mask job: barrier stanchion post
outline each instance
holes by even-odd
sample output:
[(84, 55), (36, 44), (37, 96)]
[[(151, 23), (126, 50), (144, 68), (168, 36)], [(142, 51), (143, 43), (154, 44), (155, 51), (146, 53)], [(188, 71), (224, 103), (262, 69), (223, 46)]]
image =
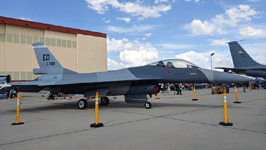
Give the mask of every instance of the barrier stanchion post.
[(242, 103), (239, 101), (238, 100), (237, 88), (235, 84), (235, 91), (236, 101), (233, 103)]
[(16, 122), (11, 124), (12, 125), (18, 125), (25, 124), (23, 122), (19, 122), (20, 112), (20, 106), (21, 96), (19, 92), (17, 95), (17, 111), (16, 118)]
[(194, 92), (194, 99), (191, 100), (196, 101), (199, 99), (196, 99), (196, 95), (195, 86), (193, 84)]
[(98, 102), (99, 104), (98, 100), (99, 102), (98, 96), (98, 92), (96, 92), (95, 101), (95, 123), (94, 123), (89, 126), (94, 127), (99, 127), (103, 126), (103, 124), (98, 122), (98, 118), (99, 114), (98, 116), (99, 110), (98, 112), (99, 106)]
[(69, 94), (69, 100), (71, 100), (71, 94)]
[(158, 92), (156, 95), (156, 99), (160, 99), (158, 96)]
[(224, 98), (223, 99), (224, 101), (223, 105), (224, 103), (224, 122), (220, 122), (219, 125), (228, 126), (233, 126), (233, 123), (228, 122), (227, 119), (227, 104), (226, 95), (226, 91), (225, 89), (223, 94)]
[(250, 90), (252, 90), (252, 86), (250, 81), (249, 83), (250, 87)]

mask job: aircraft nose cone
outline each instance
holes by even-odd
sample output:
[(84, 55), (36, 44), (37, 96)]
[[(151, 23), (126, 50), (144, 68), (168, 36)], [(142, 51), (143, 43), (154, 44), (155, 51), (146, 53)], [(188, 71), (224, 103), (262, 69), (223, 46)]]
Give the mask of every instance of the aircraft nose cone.
[(229, 73), (225, 72), (219, 72), (215, 71), (213, 74), (213, 82), (216, 83), (241, 83), (246, 82), (254, 80), (246, 77), (245, 77)]

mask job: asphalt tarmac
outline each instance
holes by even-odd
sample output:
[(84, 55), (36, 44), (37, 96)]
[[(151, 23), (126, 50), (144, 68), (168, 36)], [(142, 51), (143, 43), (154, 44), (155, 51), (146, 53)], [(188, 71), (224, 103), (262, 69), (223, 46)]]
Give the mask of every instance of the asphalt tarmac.
[(206, 150), (242, 149), (266, 150), (266, 90), (255, 90), (243, 92), (242, 88), (238, 88), (238, 95), (240, 104), (233, 103), (235, 100), (235, 94), (234, 89), (230, 89), (230, 93), (227, 95), (228, 113), (228, 121), (234, 124), (231, 126), (223, 126), (218, 123), (224, 121), (223, 94), (212, 95), (210, 89), (206, 89), (196, 90), (198, 101), (192, 101), (193, 97), (193, 91), (183, 91), (183, 95), (163, 94), (159, 94), (159, 99), (153, 98), (149, 100), (152, 104), (152, 109), (145, 109), (143, 105), (137, 104), (126, 104), (120, 95), (117, 100), (110, 96), (111, 104), (108, 106), (99, 106), (99, 122), (105, 125), (99, 128), (91, 128), (90, 124), (95, 123), (95, 117), (94, 100), (88, 104), (89, 108), (84, 110), (78, 110), (76, 105), (77, 101), (80, 97), (75, 97), (71, 100), (66, 99), (52, 100), (46, 100), (47, 93), (44, 97), (37, 93), (21, 93), (22, 97), (20, 109), (20, 121), (25, 123), (22, 125), (13, 126), (10, 124), (16, 122), (16, 99), (12, 100), (0, 100), (0, 150), (59, 149), (72, 149), (123, 150), (127, 149), (150, 150), (184, 149), (189, 150), (201, 149)]

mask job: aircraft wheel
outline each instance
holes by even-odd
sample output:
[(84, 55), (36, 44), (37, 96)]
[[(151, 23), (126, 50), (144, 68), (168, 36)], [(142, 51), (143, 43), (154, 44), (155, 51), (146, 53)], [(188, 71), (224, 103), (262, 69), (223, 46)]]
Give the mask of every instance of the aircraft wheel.
[(144, 105), (144, 106), (146, 109), (150, 109), (151, 107), (151, 103), (150, 102), (146, 102)]
[(84, 99), (80, 99), (77, 104), (78, 109), (82, 109), (87, 108), (87, 101)]
[(101, 100), (101, 106), (105, 106), (109, 104), (110, 102), (109, 98), (107, 97), (102, 97)]

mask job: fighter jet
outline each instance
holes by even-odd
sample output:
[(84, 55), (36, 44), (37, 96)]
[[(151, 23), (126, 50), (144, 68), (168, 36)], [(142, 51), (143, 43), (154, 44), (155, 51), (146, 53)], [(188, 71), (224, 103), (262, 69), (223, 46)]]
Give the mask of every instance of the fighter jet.
[[(41, 90), (50, 91), (49, 100), (53, 94), (61, 93), (68, 94), (83, 94), (85, 98), (92, 97), (98, 92), (101, 98), (101, 104), (105, 105), (109, 104), (109, 99), (105, 96), (124, 95), (126, 103), (137, 103), (144, 104), (144, 107), (148, 109), (151, 108), (151, 103), (147, 102), (148, 98), (147, 95), (157, 94), (160, 90), (159, 83), (225, 83), (245, 82), (251, 79), (228, 73), (213, 71), (201, 68), (187, 61), (178, 59), (169, 59), (152, 63), (144, 66), (127, 68), (113, 71), (90, 73), (78, 73), (65, 68), (61, 65), (43, 43), (34, 43), (33, 46), (40, 68), (33, 69), (33, 73), (37, 75), (42, 75), (34, 81), (24, 82), (10, 82), (9, 84), (16, 88), (18, 92), (38, 92)], [(78, 108), (82, 109), (87, 107), (87, 99), (80, 99), (77, 104)]]
[(215, 68), (218, 69), (224, 69), (225, 72), (227, 72), (230, 70), (235, 73), (240, 74), (244, 74), (250, 76), (257, 77), (261, 77), (266, 79), (266, 65), (264, 65), (260, 64), (252, 59), (248, 53), (239, 45), (237, 41), (227, 43), (229, 44), (229, 46), (231, 54), (233, 60), (234, 68), (218, 67)]

